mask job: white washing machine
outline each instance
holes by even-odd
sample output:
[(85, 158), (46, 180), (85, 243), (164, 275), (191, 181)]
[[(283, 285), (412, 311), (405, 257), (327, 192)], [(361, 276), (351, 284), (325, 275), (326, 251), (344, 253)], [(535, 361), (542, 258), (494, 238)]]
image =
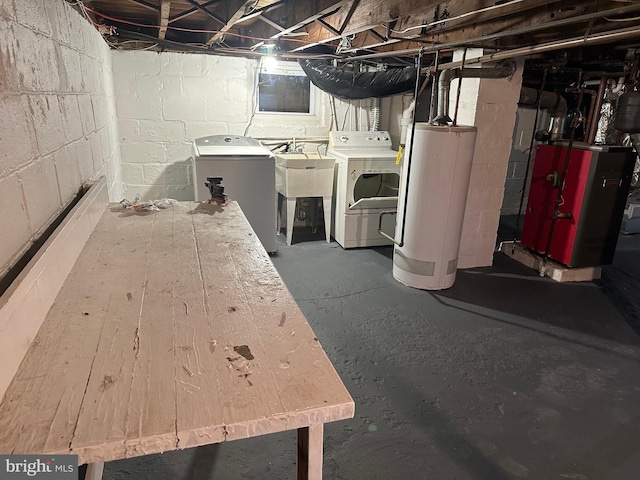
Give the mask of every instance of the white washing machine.
[(214, 135), (196, 139), (193, 144), (194, 174), (194, 182), (195, 200), (202, 201), (211, 198), (210, 192), (205, 183), (207, 177), (221, 177), (225, 193), (229, 199), (237, 201), (245, 216), (267, 252), (276, 252), (277, 199), (275, 185), (275, 155), (253, 138), (229, 135)]
[[(400, 165), (396, 164), (397, 152), (393, 150), (389, 133), (384, 131), (337, 131), (329, 133), (329, 145), (327, 154), (336, 158), (335, 173), (332, 232), (334, 239), (344, 248), (390, 245), (393, 243), (378, 233), (379, 213), (386, 210), (393, 210), (397, 207), (400, 178)], [(395, 231), (396, 215), (385, 215), (383, 219), (382, 230), (393, 237)]]

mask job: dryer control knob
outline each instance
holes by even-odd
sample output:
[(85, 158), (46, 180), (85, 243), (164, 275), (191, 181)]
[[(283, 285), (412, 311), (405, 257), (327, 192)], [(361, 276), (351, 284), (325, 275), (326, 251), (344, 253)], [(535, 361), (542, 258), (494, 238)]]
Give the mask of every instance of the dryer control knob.
[(344, 136), (340, 136), (339, 139), (341, 142), (346, 143), (348, 140), (348, 136), (342, 135)]

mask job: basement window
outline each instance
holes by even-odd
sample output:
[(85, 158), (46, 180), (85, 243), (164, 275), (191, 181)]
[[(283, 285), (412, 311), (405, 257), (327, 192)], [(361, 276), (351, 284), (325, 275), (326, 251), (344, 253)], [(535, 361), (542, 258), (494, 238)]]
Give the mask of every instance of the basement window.
[(271, 57), (266, 57), (260, 64), (257, 92), (258, 104), (258, 112), (268, 114), (284, 114), (311, 115), (315, 114), (313, 88), (311, 82), (299, 65), (295, 62), (288, 62), (278, 61)]

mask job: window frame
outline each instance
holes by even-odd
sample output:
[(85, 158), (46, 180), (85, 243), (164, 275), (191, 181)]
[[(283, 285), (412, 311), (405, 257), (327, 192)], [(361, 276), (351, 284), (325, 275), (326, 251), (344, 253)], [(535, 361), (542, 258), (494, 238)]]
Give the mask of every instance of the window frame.
[(280, 60), (271, 61), (272, 65), (269, 65), (270, 62), (263, 58), (260, 62), (256, 78), (256, 88), (255, 92), (256, 102), (256, 109), (255, 113), (258, 115), (296, 116), (311, 117), (316, 115), (316, 87), (309, 79), (309, 112), (260, 111), (260, 74), (302, 77), (308, 78), (305, 73), (297, 62), (284, 61)]

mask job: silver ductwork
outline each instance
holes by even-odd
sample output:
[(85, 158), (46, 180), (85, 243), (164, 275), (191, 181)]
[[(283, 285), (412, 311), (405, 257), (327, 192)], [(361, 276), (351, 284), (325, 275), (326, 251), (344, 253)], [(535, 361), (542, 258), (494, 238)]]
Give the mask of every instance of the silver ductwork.
[(440, 125), (452, 124), (452, 120), (449, 116), (449, 104), (450, 88), (452, 80), (456, 78), (476, 78), (493, 79), (504, 78), (512, 76), (516, 69), (515, 61), (510, 61), (504, 65), (488, 68), (456, 68), (443, 70), (439, 73), (437, 108), (438, 114), (433, 120), (433, 124)]
[(542, 91), (532, 88), (526, 87), (522, 87), (519, 100), (519, 105), (524, 106), (537, 107), (539, 102), (540, 108), (548, 110), (551, 120), (549, 131), (552, 140), (561, 139), (568, 110), (566, 99), (562, 96), (554, 92)]

